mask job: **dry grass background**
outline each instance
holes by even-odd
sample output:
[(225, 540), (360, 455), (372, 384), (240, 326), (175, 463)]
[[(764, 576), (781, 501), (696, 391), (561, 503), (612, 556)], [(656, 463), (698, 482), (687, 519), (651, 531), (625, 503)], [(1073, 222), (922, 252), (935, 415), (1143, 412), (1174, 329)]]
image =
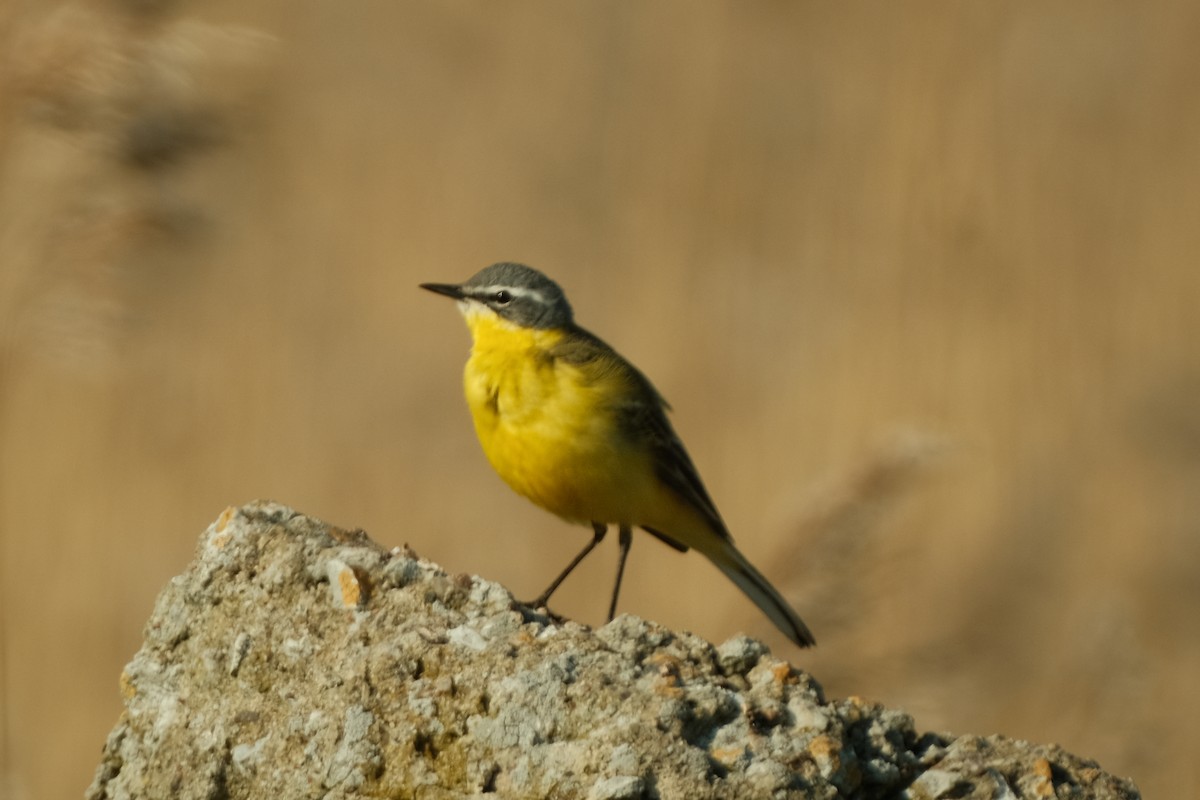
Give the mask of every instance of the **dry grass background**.
[[(116, 683), (159, 588), (188, 561), (197, 534), (227, 505), (268, 496), (532, 595), (586, 539), (507, 492), (479, 455), (458, 388), (468, 337), (451, 304), (416, 290), (418, 280), (459, 281), (495, 259), (521, 259), (546, 270), (567, 288), (581, 320), (640, 364), (677, 408), (675, 421), (744, 550), (787, 589), (822, 644), (797, 653), (700, 557), (683, 558), (644, 537), (636, 541), (622, 608), (720, 641), (740, 629), (764, 637), (817, 675), (831, 694), (861, 694), (910, 708), (922, 727), (1055, 740), (1139, 781), (1149, 797), (1198, 794), (1200, 634), (1200, 197), (1199, 6), (1185, 2), (849, 3), (374, 2), (10, 0), (0, 12), (0, 793), (15, 800), (79, 795), (120, 706)], [(611, 544), (562, 590), (559, 611), (599, 623), (615, 560)]]

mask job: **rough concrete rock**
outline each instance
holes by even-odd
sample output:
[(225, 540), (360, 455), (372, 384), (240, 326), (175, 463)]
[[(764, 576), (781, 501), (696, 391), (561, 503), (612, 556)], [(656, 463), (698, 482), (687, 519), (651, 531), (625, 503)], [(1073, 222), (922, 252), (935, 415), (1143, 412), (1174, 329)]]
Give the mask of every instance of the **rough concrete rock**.
[(387, 551), (359, 532), (344, 531), (276, 504), (259, 503), (226, 511), (202, 536), (194, 563), (164, 589), (145, 631), (145, 643), (120, 677), (126, 710), (108, 738), (88, 798), (443, 798), (473, 796), (584, 798), (953, 798), (1136, 798), (1137, 788), (1062, 750), (998, 737), (959, 737), (917, 733), (909, 715), (855, 698), (827, 702), (814, 679), (773, 656), (757, 641), (739, 636), (717, 646), (627, 615), (595, 631), (571, 622), (560, 624), (520, 604), (500, 585), (467, 575), (452, 575), (404, 550)]

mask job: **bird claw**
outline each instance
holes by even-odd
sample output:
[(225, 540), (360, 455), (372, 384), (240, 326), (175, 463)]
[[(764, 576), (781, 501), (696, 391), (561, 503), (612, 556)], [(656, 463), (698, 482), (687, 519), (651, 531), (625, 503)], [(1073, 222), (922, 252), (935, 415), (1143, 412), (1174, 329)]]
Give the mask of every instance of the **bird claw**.
[(561, 625), (567, 621), (566, 617), (551, 610), (541, 598), (530, 601), (516, 601), (516, 605), (521, 608), (533, 611), (538, 616), (543, 616), (553, 623)]

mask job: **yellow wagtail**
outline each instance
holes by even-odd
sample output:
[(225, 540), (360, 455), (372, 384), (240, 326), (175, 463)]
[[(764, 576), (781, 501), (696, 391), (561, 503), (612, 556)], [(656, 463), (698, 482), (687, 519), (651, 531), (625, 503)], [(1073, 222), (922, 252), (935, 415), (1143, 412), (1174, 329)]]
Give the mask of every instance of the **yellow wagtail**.
[(462, 284), (421, 284), (421, 288), (457, 299), (474, 341), (464, 373), (465, 392), (479, 441), (493, 468), (516, 492), (568, 522), (593, 526), (593, 539), (532, 604), (540, 608), (576, 566), (604, 538), (609, 524), (618, 525), (620, 550), (617, 575), (608, 618), (613, 619), (633, 527), (638, 526), (682, 553), (693, 547), (715, 564), (796, 644), (803, 647), (816, 643), (806, 625), (772, 585), (738, 550), (665, 412), (670, 407), (646, 377), (603, 341), (574, 323), (572, 309), (559, 285), (536, 270), (517, 263), (492, 264)]

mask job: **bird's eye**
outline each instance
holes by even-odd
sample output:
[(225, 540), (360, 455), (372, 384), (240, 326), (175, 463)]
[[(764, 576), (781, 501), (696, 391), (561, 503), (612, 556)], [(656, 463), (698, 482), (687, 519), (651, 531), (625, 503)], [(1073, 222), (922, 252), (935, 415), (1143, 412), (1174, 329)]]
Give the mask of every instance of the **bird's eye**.
[(496, 303), (500, 305), (507, 305), (512, 299), (511, 293), (506, 290), (500, 290), (494, 294), (493, 298)]

